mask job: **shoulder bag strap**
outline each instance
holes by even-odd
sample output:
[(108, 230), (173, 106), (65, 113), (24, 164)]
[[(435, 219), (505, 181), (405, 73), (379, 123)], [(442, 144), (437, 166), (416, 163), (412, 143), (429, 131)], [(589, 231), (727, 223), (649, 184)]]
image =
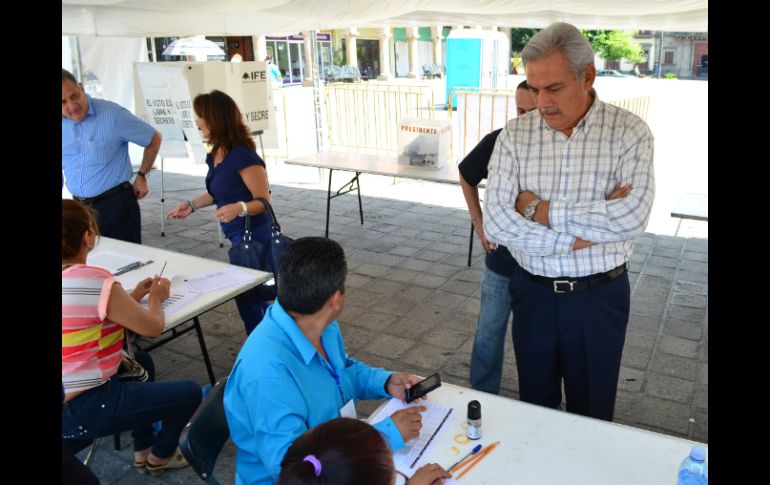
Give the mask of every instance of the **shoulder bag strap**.
[(272, 223), (273, 228), (273, 232), (281, 233), (281, 228), (278, 222), (273, 209), (270, 203), (265, 199), (261, 197), (255, 197), (255, 199), (261, 202), (264, 206), (266, 211), (269, 215)]

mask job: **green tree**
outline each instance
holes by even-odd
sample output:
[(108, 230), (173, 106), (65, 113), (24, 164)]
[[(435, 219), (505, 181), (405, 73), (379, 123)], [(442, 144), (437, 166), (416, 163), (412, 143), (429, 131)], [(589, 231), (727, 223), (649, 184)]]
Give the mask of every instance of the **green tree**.
[(645, 60), (643, 51), (640, 45), (632, 41), (632, 37), (639, 31), (599, 30), (582, 30), (583, 35), (591, 42), (594, 52), (602, 58), (606, 60), (615, 61), (623, 58), (636, 64)]
[(515, 58), (520, 53), (529, 41), (529, 39), (542, 29), (511, 28), (511, 51)]

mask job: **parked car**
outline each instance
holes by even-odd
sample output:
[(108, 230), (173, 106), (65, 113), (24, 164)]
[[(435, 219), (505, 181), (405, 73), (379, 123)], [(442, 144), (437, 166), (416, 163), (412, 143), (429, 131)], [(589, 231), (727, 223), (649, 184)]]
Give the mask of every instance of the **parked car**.
[(601, 70), (597, 70), (596, 75), (598, 76), (613, 77), (632, 78), (636, 76), (623, 73), (619, 71), (611, 69), (603, 69)]

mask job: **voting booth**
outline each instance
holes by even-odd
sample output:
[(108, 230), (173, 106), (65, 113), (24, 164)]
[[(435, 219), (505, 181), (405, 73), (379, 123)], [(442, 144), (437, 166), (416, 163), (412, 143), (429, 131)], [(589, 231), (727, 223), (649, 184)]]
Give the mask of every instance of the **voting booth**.
[[(453, 30), (446, 39), (446, 99), (449, 104), (449, 91), (455, 87), (474, 87), (482, 89), (506, 89), (510, 52), (509, 40), (502, 32), (489, 30), (473, 29)], [(451, 100), (454, 107), (456, 100)]]
[(134, 63), (135, 109), (136, 115), (145, 120), (160, 132), (163, 137), (160, 156), (187, 157), (186, 141), (190, 143), (197, 162), (202, 163), (198, 156), (203, 145), (196, 125), (192, 101), (199, 94), (219, 90), (229, 95), (237, 104), (251, 133), (261, 132), (270, 128), (274, 122), (274, 110), (266, 62), (249, 61), (237, 63), (223, 62), (180, 62)]
[(398, 131), (398, 163), (413, 166), (418, 166), (439, 169), (450, 160), (451, 120), (436, 120), (404, 117), (400, 120)]
[[(195, 122), (196, 117), (192, 100), (199, 94), (219, 90), (229, 95), (239, 107), (245, 122), (252, 134), (260, 134), (270, 128), (275, 111), (271, 95), (270, 82), (265, 62), (250, 61), (237, 63), (225, 62), (188, 62), (134, 63), (135, 114), (161, 133), (162, 141), (159, 152), (161, 167), (161, 235), (165, 236), (164, 208), (165, 194), (163, 176), (163, 157), (189, 158), (188, 145), (196, 164), (205, 164), (206, 153), (200, 131)], [(220, 231), (220, 248), (222, 243)]]

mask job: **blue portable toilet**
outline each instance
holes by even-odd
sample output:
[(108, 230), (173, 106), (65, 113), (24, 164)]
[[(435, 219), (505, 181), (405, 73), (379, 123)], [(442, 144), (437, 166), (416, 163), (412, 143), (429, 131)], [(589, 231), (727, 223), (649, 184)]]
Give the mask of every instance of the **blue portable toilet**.
[[(446, 46), (446, 99), (449, 104), (449, 91), (455, 87), (467, 87), (483, 89), (506, 89), (510, 52), (509, 40), (502, 32), (489, 30), (473, 29), (465, 29), (457, 30), (453, 29), (447, 37)], [(456, 98), (451, 104), (456, 107)]]

